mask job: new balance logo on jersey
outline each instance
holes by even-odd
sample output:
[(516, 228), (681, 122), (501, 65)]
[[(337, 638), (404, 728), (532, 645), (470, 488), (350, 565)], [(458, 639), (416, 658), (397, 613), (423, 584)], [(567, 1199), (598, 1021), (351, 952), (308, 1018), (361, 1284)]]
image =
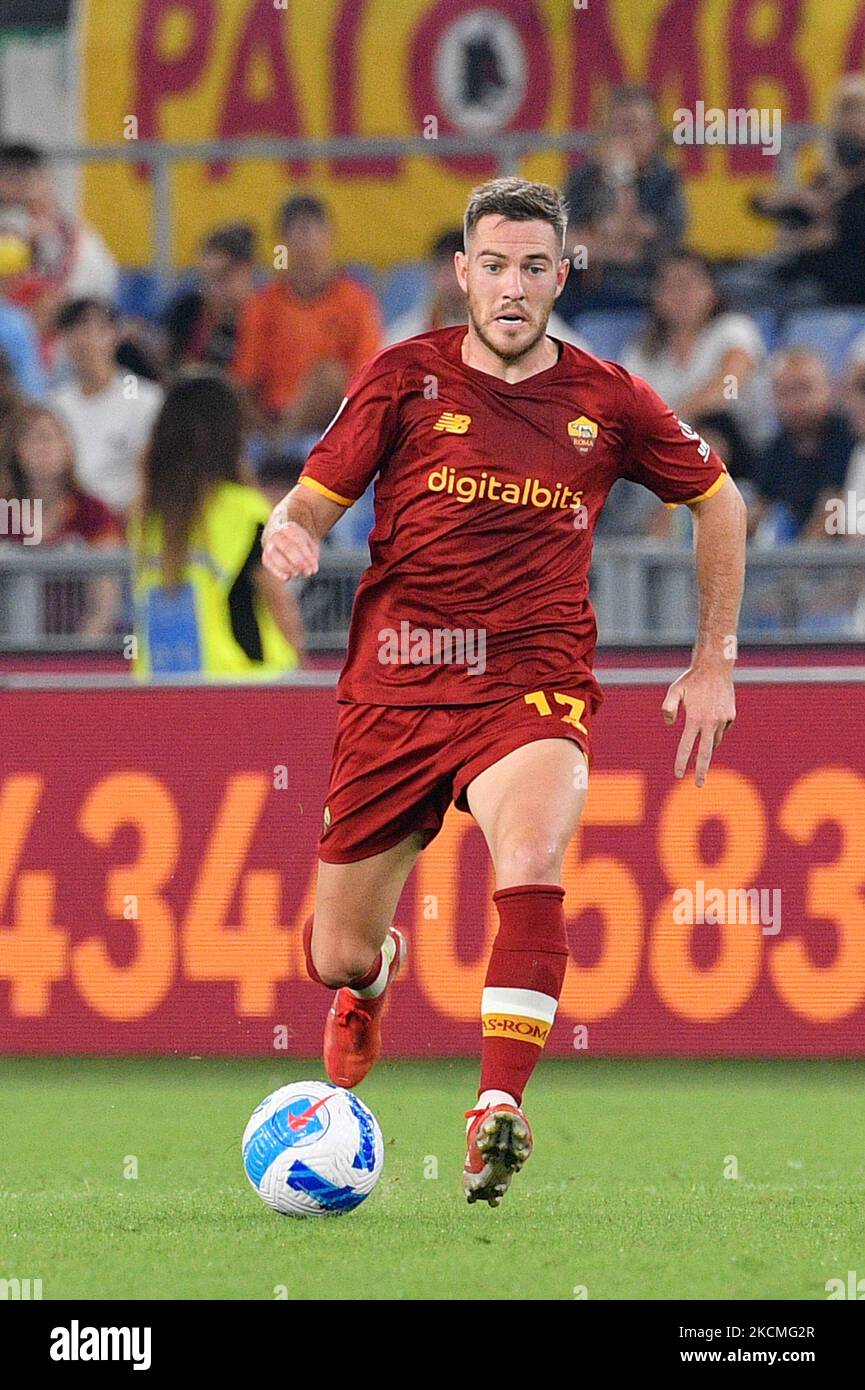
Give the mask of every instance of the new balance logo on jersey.
[(460, 414), (445, 410), (441, 415), (433, 428), (437, 431), (442, 431), (455, 434), (465, 434), (468, 430), (471, 423), (471, 416)]

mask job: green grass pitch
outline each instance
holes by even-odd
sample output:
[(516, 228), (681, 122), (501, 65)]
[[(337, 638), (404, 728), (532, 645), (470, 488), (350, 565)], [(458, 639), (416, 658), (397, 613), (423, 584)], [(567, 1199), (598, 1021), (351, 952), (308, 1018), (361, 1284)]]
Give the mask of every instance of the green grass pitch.
[(383, 1062), (358, 1091), (380, 1120), (386, 1144), (385, 1170), (377, 1189), (355, 1213), (298, 1222), (269, 1212), (248, 1185), (240, 1163), (239, 1139), (254, 1105), (280, 1083), (323, 1076), (319, 1062), (173, 1059), (0, 1059), (0, 1278), (42, 1279), (43, 1299), (571, 1299), (584, 1287), (589, 1299), (825, 1299), (825, 1280), (865, 1274), (865, 1152), (862, 1145), (863, 1063), (851, 1062), (611, 1060), (542, 1060), (525, 1100), (535, 1134), (535, 1153), (498, 1210), (465, 1204), (458, 1181), (464, 1151), (462, 1113), (474, 1100), (475, 1062)]

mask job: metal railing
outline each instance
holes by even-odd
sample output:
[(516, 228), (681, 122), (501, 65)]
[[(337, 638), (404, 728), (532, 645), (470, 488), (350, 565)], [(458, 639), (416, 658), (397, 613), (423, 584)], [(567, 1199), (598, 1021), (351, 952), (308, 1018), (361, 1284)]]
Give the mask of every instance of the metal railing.
[[(172, 167), (179, 162), (225, 163), (261, 161), (347, 161), (418, 156), (430, 158), (479, 155), (494, 158), (499, 175), (518, 173), (521, 160), (530, 155), (547, 152), (576, 153), (590, 149), (596, 138), (592, 131), (571, 131), (561, 133), (542, 131), (504, 131), (493, 136), (443, 135), (434, 139), (421, 136), (341, 136), (320, 138), (256, 137), (171, 143), (132, 140), (113, 144), (56, 146), (51, 149), (52, 160), (77, 164), (119, 163), (149, 166), (151, 173), (154, 239), (153, 266), (159, 275), (168, 278), (174, 271), (174, 221)], [(801, 123), (783, 123), (776, 169), (779, 181), (786, 186), (794, 182), (796, 160), (801, 149), (822, 137), (824, 127)]]
[[(30, 547), (0, 543), (0, 653), (121, 652), (124, 634), (132, 631), (128, 552), (122, 548), (101, 550)], [(839, 542), (750, 551), (739, 639), (754, 643), (865, 640), (865, 548)], [(698, 613), (693, 557), (688, 546), (674, 547), (653, 540), (607, 540), (596, 542), (591, 571), (591, 598), (597, 614), (601, 645), (678, 645), (692, 642)], [(343, 651), (357, 582), (368, 562), (365, 549), (341, 550), (324, 546), (319, 574), (296, 585), (306, 629), (311, 652)], [(101, 638), (83, 637), (71, 622), (66, 628), (56, 618), (64, 612), (63, 600), (56, 598), (66, 584), (76, 589), (101, 575), (115, 575), (126, 597), (117, 633)], [(70, 600), (65, 611), (73, 614), (79, 606)]]

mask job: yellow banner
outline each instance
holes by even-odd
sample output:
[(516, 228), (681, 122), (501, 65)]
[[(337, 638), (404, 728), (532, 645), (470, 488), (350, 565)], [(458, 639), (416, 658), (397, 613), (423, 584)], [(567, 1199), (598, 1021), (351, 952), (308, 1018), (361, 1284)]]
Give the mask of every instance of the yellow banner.
[[(437, 157), (436, 139), (458, 132), (490, 137), (509, 130), (563, 131), (584, 128), (597, 113), (610, 82), (646, 82), (660, 97), (665, 129), (673, 136), (676, 111), (763, 109), (788, 122), (822, 121), (836, 77), (864, 66), (865, 9), (860, 0), (576, 0), (82, 0), (80, 42), (83, 139), (96, 144), (155, 139), (171, 143), (240, 136), (422, 136), (429, 141), (428, 157), (295, 163), (248, 161), (227, 168), (187, 161), (175, 167), (173, 194), (176, 262), (189, 264), (204, 233), (226, 220), (247, 219), (259, 229), (262, 259), (272, 258), (274, 212), (291, 191), (310, 190), (326, 198), (337, 214), (339, 256), (380, 266), (422, 255), (434, 234), (460, 221), (468, 188), (497, 171), (496, 161)], [(710, 142), (670, 146), (671, 156), (687, 179), (692, 245), (716, 256), (765, 250), (772, 244), (773, 228), (748, 212), (749, 196), (772, 178), (775, 161), (758, 147)], [(153, 258), (152, 195), (145, 168), (114, 164), (89, 166), (84, 182), (86, 213), (125, 265), (147, 265)], [(568, 161), (562, 154), (540, 153), (524, 158), (521, 173), (558, 183), (567, 179)]]

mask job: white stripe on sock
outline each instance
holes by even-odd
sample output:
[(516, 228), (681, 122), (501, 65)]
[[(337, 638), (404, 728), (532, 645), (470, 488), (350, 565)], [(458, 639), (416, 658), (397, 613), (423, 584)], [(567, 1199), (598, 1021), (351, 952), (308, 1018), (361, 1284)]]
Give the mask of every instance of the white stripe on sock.
[(381, 947), (382, 962), (378, 975), (371, 985), (358, 989), (351, 988), (350, 992), (359, 998), (377, 998), (382, 994), (387, 984), (388, 972), (396, 951), (397, 943), (389, 931)]
[(482, 994), (481, 1015), (499, 1014), (514, 1015), (535, 1019), (552, 1024), (555, 1018), (558, 1001), (553, 997), (537, 991), (498, 987), (485, 987)]

